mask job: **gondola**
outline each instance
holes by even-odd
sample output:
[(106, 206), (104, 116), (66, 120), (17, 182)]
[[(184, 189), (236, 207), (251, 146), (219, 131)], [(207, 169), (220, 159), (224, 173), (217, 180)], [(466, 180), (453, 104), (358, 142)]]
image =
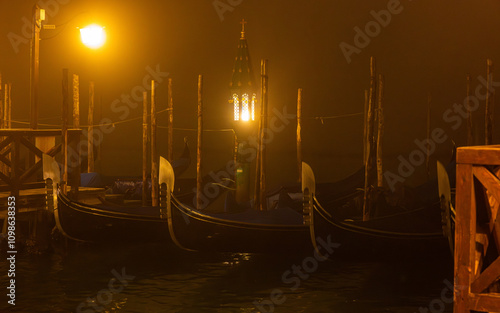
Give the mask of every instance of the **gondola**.
[[(172, 243), (183, 250), (194, 251), (225, 252), (297, 252), (311, 249), (308, 227), (304, 225), (301, 213), (289, 207), (283, 206), (264, 212), (259, 212), (249, 208), (223, 213), (210, 213), (198, 211), (188, 205), (193, 193), (185, 192), (173, 194), (175, 177), (173, 168), (165, 159), (161, 157), (159, 179), (161, 187), (160, 207), (148, 206), (102, 205), (91, 205), (74, 201), (60, 191), (57, 194), (57, 205), (54, 211), (57, 229), (64, 237), (77, 241), (97, 243), (159, 242)], [(47, 174), (45, 178), (50, 178), (58, 182), (55, 174)], [(215, 200), (210, 206), (219, 205)], [(51, 162), (46, 160), (47, 165)]]
[(266, 211), (258, 211), (249, 206), (239, 206), (232, 201), (225, 201), (230, 206), (225, 213), (209, 213), (198, 210), (190, 206), (195, 193), (186, 195), (181, 199), (172, 194), (173, 178), (170, 165), (165, 159), (161, 158), (160, 175), (160, 183), (166, 191), (163, 195), (167, 198), (162, 202), (166, 204), (166, 211), (170, 236), (173, 242), (179, 247), (186, 250), (218, 252), (267, 253), (279, 252), (296, 253), (312, 250), (308, 225), (304, 225), (303, 214), (284, 204), (288, 201), (278, 201), (277, 207)]
[[(417, 195), (415, 199), (427, 197), (426, 201), (414, 202), (419, 204), (410, 207), (399, 204), (390, 204), (382, 193), (374, 204), (374, 209), (380, 213), (363, 222), (361, 215), (363, 199), (363, 193), (362, 189), (352, 190), (349, 194), (346, 190), (335, 198), (331, 194), (323, 195), (320, 190), (316, 193), (313, 170), (303, 162), (303, 188), (305, 196), (304, 207), (310, 227), (312, 238), (331, 236), (337, 242), (341, 244), (338, 254), (372, 256), (395, 256), (400, 257), (404, 255), (412, 256), (423, 255), (430, 255), (447, 251), (446, 245), (447, 241), (444, 235), (441, 220), (440, 202), (437, 193), (437, 182), (431, 182), (419, 188), (416, 193), (423, 192), (421, 196)], [(436, 195), (428, 196), (429, 190), (433, 190)], [(345, 180), (351, 181), (358, 176), (354, 175)], [(342, 186), (348, 182), (336, 184)]]

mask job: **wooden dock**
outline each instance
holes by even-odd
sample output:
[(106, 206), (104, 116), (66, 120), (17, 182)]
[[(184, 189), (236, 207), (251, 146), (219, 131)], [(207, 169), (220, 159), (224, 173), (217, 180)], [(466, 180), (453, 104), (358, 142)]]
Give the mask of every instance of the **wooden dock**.
[(500, 312), (500, 254), (500, 145), (492, 146), (462, 147), (458, 149), (457, 154), (456, 221), (455, 242), (455, 252), (454, 313), (485, 312)]

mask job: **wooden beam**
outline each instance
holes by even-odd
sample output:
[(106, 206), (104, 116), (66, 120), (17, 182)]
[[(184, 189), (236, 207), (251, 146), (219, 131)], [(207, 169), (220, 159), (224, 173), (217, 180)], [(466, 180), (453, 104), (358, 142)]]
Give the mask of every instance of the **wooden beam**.
[(457, 163), (469, 164), (482, 165), (500, 165), (500, 145), (495, 145), (486, 147), (482, 146), (462, 147), (457, 150)]
[(500, 257), (499, 257), (488, 266), (471, 284), (471, 293), (481, 293), (500, 277)]
[(474, 189), (472, 168), (472, 164), (461, 164), (457, 164), (456, 211), (456, 227), (455, 232), (454, 275), (455, 279), (454, 286), (454, 300), (455, 298), (454, 312), (457, 313), (467, 312), (469, 305), (469, 298), (471, 279), (474, 274), (472, 270), (471, 265), (475, 263), (475, 236), (470, 236), (476, 232), (476, 211), (474, 195)]
[[(480, 312), (500, 312), (500, 294), (470, 294), (468, 301), (470, 304), (467, 311), (461, 311), (463, 312), (469, 312), (472, 310)], [(458, 313), (459, 311), (453, 311)]]

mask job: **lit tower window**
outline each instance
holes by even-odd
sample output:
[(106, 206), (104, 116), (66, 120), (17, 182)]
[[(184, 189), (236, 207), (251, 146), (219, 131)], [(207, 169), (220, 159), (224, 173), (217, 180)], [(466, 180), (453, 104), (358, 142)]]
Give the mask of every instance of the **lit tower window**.
[(253, 122), (255, 119), (255, 114), (256, 98), (256, 94), (254, 93), (252, 97), (251, 108), (251, 118)]
[(242, 99), (242, 107), (241, 120), (245, 121), (249, 121), (250, 117), (249, 104), (249, 98), (248, 94), (244, 93)]
[(234, 112), (234, 119), (235, 121), (239, 121), (240, 119), (240, 107), (239, 109), (240, 102), (237, 94), (233, 94)]

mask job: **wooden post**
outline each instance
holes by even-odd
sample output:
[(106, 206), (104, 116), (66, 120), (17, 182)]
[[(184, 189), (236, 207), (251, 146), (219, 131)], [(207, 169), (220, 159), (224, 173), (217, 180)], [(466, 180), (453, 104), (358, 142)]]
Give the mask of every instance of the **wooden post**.
[(8, 129), (8, 101), (9, 96), (8, 89), (8, 85), (6, 82), (4, 85), (4, 109), (3, 114), (4, 128)]
[(40, 9), (36, 3), (33, 8), (32, 30), (31, 49), (31, 94), (30, 117), (30, 125), (32, 129), (37, 129), (38, 116), (39, 88), (39, 52), (40, 36), (41, 24)]
[[(3, 129), (4, 127), (4, 118), (3, 120), (4, 112), (4, 90), (2, 83), (2, 76), (0, 72), (0, 129)], [(2, 138), (1, 138), (2, 140), (4, 139)]]
[(142, 179), (143, 183), (142, 192), (142, 205), (145, 206), (147, 205), (147, 178), (148, 162), (147, 158), (148, 154), (148, 112), (147, 97), (147, 93), (145, 90), (143, 93), (143, 107), (142, 140)]
[[(6, 113), (6, 119), (5, 124), (6, 122), (6, 128), (11, 129), (12, 127), (12, 99), (11, 92), (12, 88), (12, 84), (8, 83), (7, 85), (6, 83), (6, 90), (8, 95), (6, 99), (4, 100), (6, 103), (5, 111)], [(7, 158), (8, 160), (12, 162), (13, 156), (14, 158), (13, 152), (9, 152)], [(17, 148), (19, 148), (19, 142), (17, 142)], [(19, 158), (19, 154), (15, 155)], [(30, 160), (34, 161), (34, 157)], [(20, 163), (19, 161), (18, 164)], [(18, 177), (20, 176), (15, 176)]]
[(173, 97), (172, 78), (168, 78), (168, 112), (167, 110), (168, 117), (168, 128), (167, 141), (168, 139), (167, 148), (167, 159), (171, 164), (173, 161)]
[(93, 127), (94, 119), (94, 97), (95, 93), (94, 86), (94, 82), (90, 82), (89, 89), (89, 98), (88, 121), (88, 157), (87, 155), (88, 163), (88, 173), (94, 172), (94, 144), (93, 131), (94, 125)]
[(260, 211), (267, 211), (266, 186), (266, 152), (265, 135), (268, 125), (268, 115), (268, 78), (267, 74), (268, 60), (261, 60), (262, 90), (261, 100), (262, 106), (261, 113), (262, 127), (260, 135), (260, 186), (259, 207)]
[(426, 168), (428, 179), (430, 178), (430, 147), (431, 137), (430, 139), (431, 133), (431, 95), (432, 94), (428, 93), (427, 102), (427, 113), (426, 134), (427, 141), (426, 148)]
[(364, 123), (363, 134), (363, 164), (365, 167), (367, 160), (368, 138), (368, 132), (367, 134), (368, 126), (368, 109), (369, 95), (369, 91), (365, 89), (364, 92), (364, 115), (363, 119)]
[(493, 72), (493, 62), (489, 59), (487, 59), (487, 91), (486, 98), (485, 121), (485, 145), (491, 145), (493, 141), (493, 127), (494, 107), (492, 102), (493, 92), (492, 86)]
[(298, 88), (297, 109), (297, 155), (298, 177), (298, 181), (301, 182), (302, 174), (302, 145), (301, 134), (302, 102), (302, 88)]
[(69, 74), (68, 69), (63, 69), (62, 90), (63, 101), (62, 104), (62, 143), (63, 164), (62, 190), (65, 195), (67, 191), (68, 175), (68, 123), (69, 103)]
[(77, 129), (80, 128), (80, 119), (79, 98), (79, 76), (75, 74), (73, 74), (73, 124), (73, 128)]
[(158, 171), (158, 161), (156, 139), (157, 126), (156, 119), (156, 103), (155, 82), (153, 79), (151, 82), (151, 186), (152, 206), (159, 206), (158, 197), (159, 193)]
[(468, 146), (472, 146), (474, 144), (473, 133), (472, 113), (470, 109), (471, 108), (470, 93), (470, 74), (467, 74), (466, 91), (466, 101), (468, 105), (466, 108), (468, 117), (467, 120), (467, 144)]
[(369, 98), (367, 120), (368, 120), (367, 129), (367, 156), (365, 164), (365, 174), (363, 210), (363, 220), (365, 221), (369, 219), (371, 207), (371, 199), (372, 201), (371, 193), (373, 181), (373, 163), (375, 151), (374, 146), (374, 111), (376, 95), (376, 84), (375, 61), (374, 57), (370, 57), (370, 81)]
[(203, 76), (199, 74), (198, 81), (198, 120), (197, 143), (197, 202), (196, 200), (198, 210), (202, 210), (202, 198), (201, 200), (202, 192), (202, 151), (203, 129), (203, 102), (202, 98), (203, 92)]
[(383, 94), (384, 80), (383, 75), (379, 74), (378, 79), (378, 99), (377, 110), (378, 122), (377, 141), (376, 145), (377, 153), (377, 161), (376, 159), (377, 167), (377, 186), (382, 189), (383, 185), (383, 148), (382, 143), (384, 128), (384, 123), (383, 100)]
[(8, 129), (11, 129), (12, 127), (12, 98), (11, 94), (12, 88), (12, 83), (9, 82), (8, 85), (8, 94), (7, 117)]

